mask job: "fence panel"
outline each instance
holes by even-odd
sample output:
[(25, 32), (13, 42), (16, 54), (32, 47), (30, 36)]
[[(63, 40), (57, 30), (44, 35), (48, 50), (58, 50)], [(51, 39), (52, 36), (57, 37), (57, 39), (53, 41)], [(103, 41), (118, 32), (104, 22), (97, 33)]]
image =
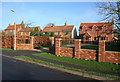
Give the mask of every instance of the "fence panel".
[(116, 51), (120, 52), (120, 45), (119, 47), (120, 43), (120, 40), (115, 41), (105, 42), (106, 48), (105, 46), (106, 51)]

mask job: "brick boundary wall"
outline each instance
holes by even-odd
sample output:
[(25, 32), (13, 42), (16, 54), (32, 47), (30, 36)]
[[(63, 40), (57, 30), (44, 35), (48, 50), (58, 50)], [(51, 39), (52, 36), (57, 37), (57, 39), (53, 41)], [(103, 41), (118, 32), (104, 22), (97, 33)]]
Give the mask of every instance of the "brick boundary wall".
[[(80, 59), (94, 60), (100, 62), (116, 63), (120, 63), (120, 52), (110, 51), (105, 51), (105, 41), (103, 40), (99, 40), (99, 44), (98, 53), (97, 50), (83, 49), (81, 49), (81, 39), (75, 39), (75, 48), (74, 52), (72, 48), (69, 48), (61, 47), (61, 40), (63, 39), (59, 38), (56, 38), (55, 41), (56, 42), (52, 42), (55, 40), (51, 39), (51, 44), (56, 46), (54, 47), (53, 45), (50, 49), (49, 47), (49, 51), (51, 51), (51, 49), (55, 48), (55, 53), (54, 51), (55, 55), (61, 56), (59, 55), (63, 56), (68, 57), (74, 57)], [(54, 44), (52, 43), (56, 43)]]
[(33, 46), (34, 42), (33, 44), (34, 38), (35, 37), (31, 37), (30, 42), (30, 44), (16, 44), (16, 49), (29, 50), (33, 50), (34, 48), (34, 44)]
[(105, 40), (100, 40), (99, 43), (99, 53), (98, 58), (99, 62), (103, 62), (116, 63), (120, 63), (120, 52), (110, 51), (105, 51)]
[(70, 48), (60, 47), (60, 55), (66, 57), (73, 57), (73, 48)]

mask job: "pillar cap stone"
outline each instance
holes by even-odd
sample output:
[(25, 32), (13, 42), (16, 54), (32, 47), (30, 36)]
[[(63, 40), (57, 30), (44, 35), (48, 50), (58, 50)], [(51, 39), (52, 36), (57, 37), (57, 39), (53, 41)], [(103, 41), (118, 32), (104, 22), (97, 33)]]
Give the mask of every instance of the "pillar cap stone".
[(105, 40), (99, 40), (99, 42), (105, 42)]
[(63, 40), (60, 38), (56, 38), (56, 40)]
[(75, 41), (81, 41), (81, 39), (75, 39)]

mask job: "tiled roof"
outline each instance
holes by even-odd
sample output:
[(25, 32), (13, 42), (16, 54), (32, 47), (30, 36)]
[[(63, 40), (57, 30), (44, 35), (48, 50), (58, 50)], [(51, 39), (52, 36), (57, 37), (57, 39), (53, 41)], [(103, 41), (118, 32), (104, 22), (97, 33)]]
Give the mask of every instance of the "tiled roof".
[[(14, 25), (10, 25), (4, 30), (14, 30), (15, 25), (14, 27)], [(16, 24), (16, 30), (17, 29), (22, 25), (20, 24)]]
[(81, 28), (85, 25), (88, 30), (91, 30), (94, 25), (97, 27), (98, 27), (99, 30), (102, 29), (102, 28), (105, 24), (106, 28), (109, 28), (107, 29), (112, 30), (114, 28), (112, 24), (111, 26), (111, 23), (81, 23), (79, 29), (79, 31), (83, 29)]
[(75, 25), (70, 25), (66, 26), (59, 26), (49, 27), (45, 27), (43, 30), (43, 32), (55, 32), (68, 31), (72, 31), (72, 30), (74, 26)]
[(38, 28), (39, 32), (41, 30), (39, 26), (37, 27), (30, 27), (23, 29), (20, 30), (20, 32), (21, 32), (25, 31), (30, 32), (32, 29), (34, 32), (35, 28)]

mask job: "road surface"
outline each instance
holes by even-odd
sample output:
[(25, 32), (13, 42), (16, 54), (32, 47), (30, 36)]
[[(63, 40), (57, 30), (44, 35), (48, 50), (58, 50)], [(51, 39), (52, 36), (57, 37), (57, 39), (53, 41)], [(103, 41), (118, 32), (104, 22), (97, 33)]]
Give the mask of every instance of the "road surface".
[(3, 55), (2, 60), (2, 65), (3, 63), (2, 68), (2, 80), (91, 80), (93, 79), (85, 78), (80, 76), (74, 75), (60, 71), (53, 69), (47, 68), (40, 66), (35, 65), (28, 63), (17, 60), (10, 58), (4, 57)]

